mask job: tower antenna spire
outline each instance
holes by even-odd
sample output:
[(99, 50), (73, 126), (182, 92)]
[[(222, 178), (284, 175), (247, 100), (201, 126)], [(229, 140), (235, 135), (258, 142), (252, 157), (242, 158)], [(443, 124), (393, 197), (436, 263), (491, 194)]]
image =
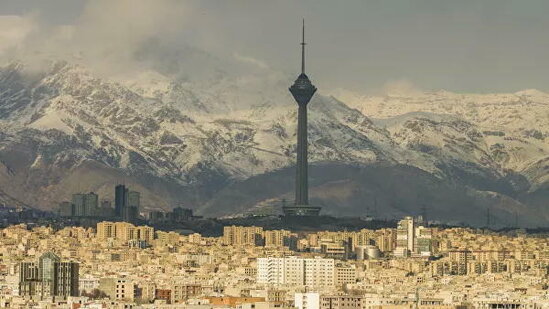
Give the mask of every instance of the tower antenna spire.
[(302, 48), (302, 73), (305, 73), (305, 44), (306, 46), (305, 39), (305, 28), (304, 19), (303, 17), (302, 32), (302, 44), (301, 42)]

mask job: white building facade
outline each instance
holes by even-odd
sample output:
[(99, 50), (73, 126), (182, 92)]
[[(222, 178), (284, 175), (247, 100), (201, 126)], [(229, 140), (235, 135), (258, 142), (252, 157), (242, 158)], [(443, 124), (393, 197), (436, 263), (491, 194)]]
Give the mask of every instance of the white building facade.
[(257, 265), (258, 268), (257, 273), (258, 283), (263, 283), (277, 285), (310, 286), (313, 287), (327, 287), (334, 286), (335, 264), (334, 259), (314, 258), (303, 258), (292, 256), (291, 257), (273, 258), (259, 258)]

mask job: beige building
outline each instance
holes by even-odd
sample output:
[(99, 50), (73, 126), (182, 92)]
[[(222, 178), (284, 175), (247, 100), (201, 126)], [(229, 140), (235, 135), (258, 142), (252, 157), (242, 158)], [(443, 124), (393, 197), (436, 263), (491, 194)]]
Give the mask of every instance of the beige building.
[(101, 239), (116, 238), (115, 225), (115, 223), (111, 222), (103, 221), (105, 222), (101, 222), (97, 223), (97, 238)]
[(362, 308), (362, 296), (340, 295), (336, 296), (322, 296), (320, 299), (320, 309), (353, 309)]
[(354, 265), (344, 264), (340, 263), (342, 264), (338, 264), (335, 266), (334, 277), (334, 282), (336, 287), (341, 287), (347, 284), (351, 284), (356, 283), (357, 274), (356, 273), (356, 268)]
[(134, 286), (133, 282), (129, 279), (125, 278), (100, 278), (99, 289), (104, 292), (108, 295), (110, 299), (117, 300), (134, 300)]
[(262, 243), (263, 237), (263, 228), (260, 227), (226, 226), (225, 225), (223, 233), (223, 244), (228, 245), (257, 245)]
[(154, 300), (155, 296), (156, 284), (152, 282), (146, 281), (144, 282), (140, 282), (135, 285), (137, 287), (134, 289), (136, 292), (133, 298), (143, 301), (148, 302)]
[(170, 286), (171, 292), (171, 304), (185, 302), (187, 299), (198, 296), (202, 291), (202, 286), (199, 284), (174, 284)]
[(264, 231), (264, 236), (265, 246), (270, 247), (279, 247), (284, 246), (284, 240), (292, 234), (290, 231), (284, 230), (267, 230), (269, 231)]
[(101, 239), (105, 239), (112, 238), (124, 241), (135, 240), (141, 240), (146, 241), (150, 244), (154, 239), (154, 228), (147, 226), (137, 226), (137, 227), (130, 223), (124, 222), (109, 222), (105, 221), (97, 224), (97, 238)]

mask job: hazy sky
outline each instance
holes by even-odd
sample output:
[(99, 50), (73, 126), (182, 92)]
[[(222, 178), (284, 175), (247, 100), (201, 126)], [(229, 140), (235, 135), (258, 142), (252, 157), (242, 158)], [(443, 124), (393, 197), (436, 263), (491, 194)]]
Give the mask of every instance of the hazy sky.
[[(189, 73), (201, 69), (202, 63), (229, 71), (234, 68), (232, 62), (245, 63), (259, 70), (273, 70), (294, 74), (299, 68), (299, 29), (302, 17), (306, 18), (308, 49), (308, 72), (315, 83), (323, 89), (340, 87), (366, 92), (376, 91), (388, 83), (405, 80), (422, 89), (442, 89), (461, 92), (489, 92), (512, 91), (531, 88), (549, 91), (549, 1), (545, 0), (296, 0), (203, 0), (187, 1), (165, 0), (33, 0), (1, 0), (0, 5), (0, 53), (12, 56), (26, 54), (33, 56), (69, 53), (87, 59), (98, 66), (103, 65), (120, 70), (142, 63), (168, 70), (181, 70)], [(182, 61), (175, 67), (172, 61)], [(194, 59), (186, 62), (179, 58)]]

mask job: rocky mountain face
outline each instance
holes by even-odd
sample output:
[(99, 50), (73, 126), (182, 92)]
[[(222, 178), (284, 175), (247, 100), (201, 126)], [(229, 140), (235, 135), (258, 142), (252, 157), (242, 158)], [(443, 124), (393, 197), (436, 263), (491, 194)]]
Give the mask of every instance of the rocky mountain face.
[[(59, 201), (69, 199), (73, 192), (92, 191), (112, 200), (114, 185), (122, 182), (141, 192), (145, 209), (169, 208), (181, 205), (193, 208), (206, 217), (252, 213), (277, 213), (284, 198), (291, 204), (293, 193), (297, 109), (286, 88), (293, 79), (280, 76), (266, 78), (253, 76), (232, 77), (220, 73), (202, 81), (170, 78), (155, 72), (146, 72), (128, 79), (115, 81), (99, 78), (81, 66), (56, 61), (49, 69), (38, 72), (27, 70), (24, 64), (13, 63), (0, 68), (0, 189), (7, 198), (5, 203), (20, 203), (43, 209), (54, 209)], [(323, 213), (338, 215), (371, 215), (384, 218), (428, 212), (429, 219), (483, 225), (488, 208), (499, 226), (514, 225), (518, 214), (520, 225), (548, 226), (549, 217), (549, 95), (532, 90), (514, 94), (464, 95), (445, 92), (425, 93), (404, 96), (364, 97), (343, 91), (328, 97), (318, 93), (310, 103), (309, 128), (312, 202), (323, 206)]]

